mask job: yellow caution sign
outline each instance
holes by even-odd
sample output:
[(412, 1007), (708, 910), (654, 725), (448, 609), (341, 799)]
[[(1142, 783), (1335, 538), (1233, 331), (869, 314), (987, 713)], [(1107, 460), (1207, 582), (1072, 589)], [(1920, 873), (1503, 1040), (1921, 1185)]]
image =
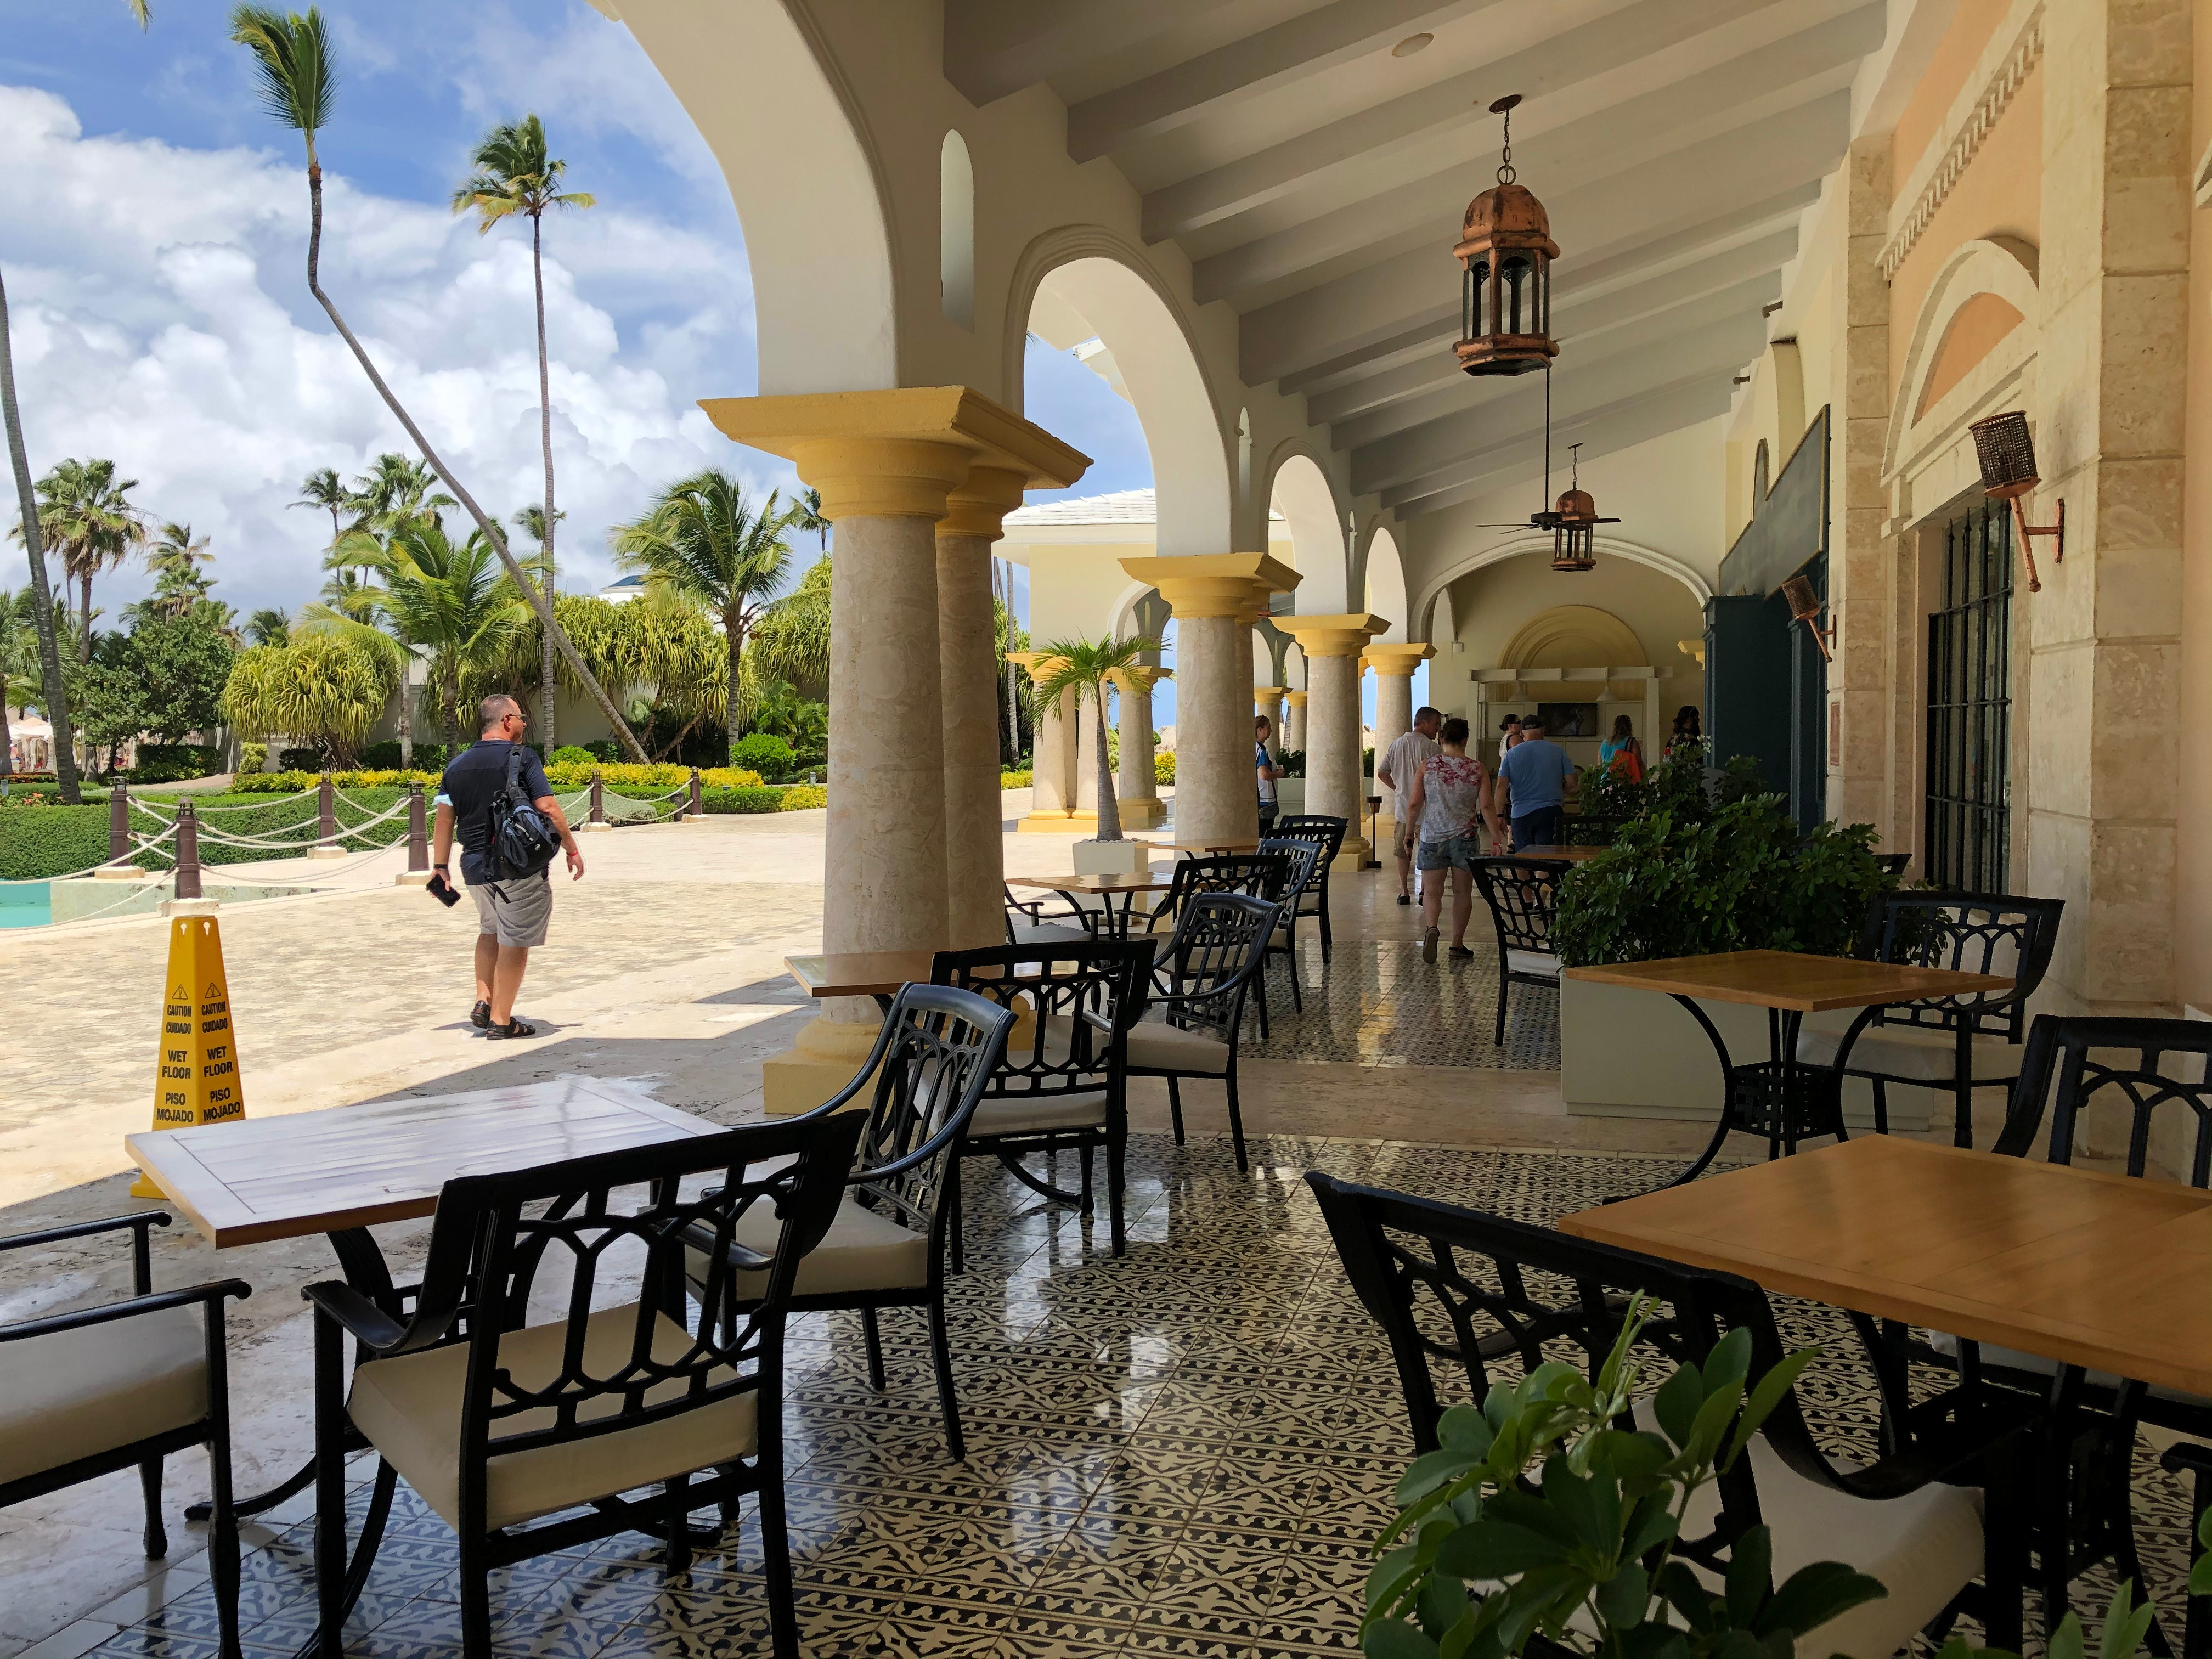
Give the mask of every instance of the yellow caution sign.
[[(214, 917), (173, 918), (169, 947), (152, 1126), (157, 1131), (243, 1118), (245, 1110), (218, 922)], [(131, 1189), (133, 1196), (161, 1198), (161, 1190), (143, 1174)]]

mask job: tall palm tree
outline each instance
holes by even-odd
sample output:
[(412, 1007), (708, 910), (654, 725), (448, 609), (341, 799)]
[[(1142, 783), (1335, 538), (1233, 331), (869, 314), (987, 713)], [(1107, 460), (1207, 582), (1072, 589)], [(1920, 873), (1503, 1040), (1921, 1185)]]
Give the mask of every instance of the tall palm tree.
[(323, 467), (310, 473), (301, 483), (300, 496), (288, 506), (329, 512), (333, 529), (329, 549), (335, 550), (343, 532), (342, 514), (353, 506), (353, 495), (333, 468)]
[(9, 710), (32, 702), (40, 694), (34, 675), (39, 657), (33, 612), (36, 597), (27, 590), (13, 591), (0, 587), (0, 797), (4, 797), (14, 769)]
[(496, 553), (480, 532), (456, 546), (434, 519), (417, 521), (394, 532), (388, 548), (380, 603), (391, 632), (403, 645), (428, 653), (431, 685), (442, 713), (445, 740), (450, 744), (459, 740), (458, 708), (464, 675), (495, 663), (509, 653), (514, 636), (527, 627), (528, 607), (517, 582), (501, 574)]
[[(550, 601), (556, 593), (556, 566), (552, 526), (568, 515), (556, 509), (549, 515), (545, 505), (531, 505), (520, 510), (513, 520), (538, 546), (537, 567)], [(557, 687), (556, 648), (549, 634), (539, 629), (540, 659), (538, 674), (541, 726), (539, 735), (548, 754), (557, 745), (556, 724)], [(550, 502), (550, 447), (546, 450), (547, 502)], [(541, 331), (541, 368), (543, 349)]]
[(78, 586), (79, 660), (89, 661), (92, 640), (91, 585), (99, 570), (119, 566), (133, 549), (144, 544), (148, 537), (143, 515), (127, 496), (138, 481), (115, 477), (115, 462), (102, 458), (83, 462), (72, 458), (58, 464), (37, 485), (39, 528), (48, 551), (62, 562), (65, 580), (74, 580)]
[(283, 13), (267, 6), (241, 3), (231, 14), (231, 38), (252, 52), (266, 111), (282, 125), (303, 134), (311, 210), (307, 271), (309, 291), (321, 306), (383, 402), (474, 522), (518, 588), (526, 593), (572, 672), (599, 707), (617, 739), (635, 760), (645, 760), (643, 750), (616, 704), (558, 626), (549, 594), (528, 582), (501, 532), (433, 449), (319, 283), (319, 258), (323, 212), (322, 175), (315, 135), (330, 117), (337, 85), (329, 35), (319, 7), (304, 13)]
[(82, 795), (62, 660), (55, 603), (49, 579), (34, 485), (27, 460), (15, 380), (4, 282), (0, 282), (0, 424), (3, 424), (19, 504), (20, 528), (14, 533), (27, 549), (41, 684), (52, 734), (52, 748), (62, 800), (69, 804), (81, 804)]
[(289, 643), (293, 619), (283, 609), (262, 608), (252, 612), (246, 620), (244, 631), (254, 646), (283, 646)]
[(793, 528), (801, 533), (817, 534), (821, 550), (826, 554), (832, 523), (821, 514), (821, 496), (818, 489), (809, 487), (804, 489)]
[(208, 550), (209, 537), (193, 540), (190, 526), (170, 521), (162, 524), (146, 555), (147, 568), (156, 577), (156, 591), (150, 605), (156, 614), (172, 617), (183, 616), (206, 597), (212, 582), (204, 568), (214, 557)]
[(757, 514), (750, 509), (740, 481), (720, 469), (708, 468), (667, 486), (644, 517), (614, 529), (611, 541), (619, 565), (701, 602), (722, 626), (727, 653), (726, 736), (732, 759), (743, 730), (741, 665), (747, 633), (763, 617), (789, 573), (793, 556), (783, 538), (796, 522), (799, 509), (782, 507), (775, 491)]
[(1141, 665), (1144, 654), (1162, 648), (1159, 639), (1140, 636), (1118, 641), (1105, 637), (1095, 642), (1079, 639), (1059, 641), (1042, 647), (1052, 661), (1036, 684), (1039, 705), (1049, 708), (1070, 688), (1091, 695), (1097, 710), (1096, 750), (1097, 811), (1097, 841), (1118, 842), (1122, 837), (1109, 754), (1107, 704), (1108, 689), (1131, 668)]
[[(562, 191), (567, 162), (549, 156), (543, 124), (533, 112), (519, 122), (496, 125), (483, 138), (471, 157), (472, 174), (451, 198), (453, 212), (475, 211), (480, 235), (486, 235), (501, 222), (521, 214), (530, 220), (538, 365), (544, 495), (538, 532), (544, 564), (544, 592), (549, 609), (555, 592), (555, 477), (550, 407), (550, 373), (542, 267), (543, 218), (548, 210), (590, 209), (596, 202), (590, 193)], [(555, 744), (554, 647), (550, 629), (544, 636), (541, 684), (546, 688), (541, 711), (541, 737), (549, 748)]]
[(827, 683), (830, 665), (832, 556), (823, 556), (808, 567), (793, 592), (770, 607), (752, 631), (751, 653), (762, 676), (818, 685)]

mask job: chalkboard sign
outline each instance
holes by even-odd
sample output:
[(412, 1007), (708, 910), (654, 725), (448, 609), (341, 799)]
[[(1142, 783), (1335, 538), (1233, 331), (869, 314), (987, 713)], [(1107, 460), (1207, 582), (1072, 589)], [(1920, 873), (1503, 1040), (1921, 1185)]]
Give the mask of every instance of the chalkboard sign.
[(1786, 465), (1721, 563), (1717, 591), (1722, 594), (1764, 596), (1778, 591), (1784, 581), (1828, 550), (1830, 410), (1824, 406), (1805, 433)]

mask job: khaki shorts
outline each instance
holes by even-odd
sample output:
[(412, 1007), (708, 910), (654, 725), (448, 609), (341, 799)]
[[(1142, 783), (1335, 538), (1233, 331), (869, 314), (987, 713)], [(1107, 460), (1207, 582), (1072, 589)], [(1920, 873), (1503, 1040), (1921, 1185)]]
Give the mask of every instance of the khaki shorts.
[(495, 935), (501, 946), (535, 947), (546, 942), (552, 908), (552, 892), (549, 870), (517, 879), (471, 884), (468, 889), (477, 907), (481, 934)]

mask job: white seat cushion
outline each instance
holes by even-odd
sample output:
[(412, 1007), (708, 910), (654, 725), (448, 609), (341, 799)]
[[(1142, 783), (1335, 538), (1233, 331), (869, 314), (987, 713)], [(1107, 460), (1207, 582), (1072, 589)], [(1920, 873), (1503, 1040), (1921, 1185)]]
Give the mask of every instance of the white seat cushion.
[[(750, 1391), (647, 1425), (488, 1460), (486, 1522), (495, 1528), (750, 1455), (756, 1450), (757, 1395)], [(349, 1404), (355, 1424), (441, 1516), (459, 1528), (460, 1423), (470, 1345), (463, 1342), (362, 1365), (356, 1373)], [(568, 1325), (558, 1322), (507, 1333), (500, 1343), (500, 1362), (522, 1389), (544, 1388), (560, 1373)], [(591, 1376), (611, 1376), (624, 1364), (634, 1342), (637, 1308), (633, 1304), (595, 1313), (588, 1320), (582, 1363)], [(656, 1315), (655, 1358), (673, 1360), (690, 1349), (690, 1337), (666, 1316)], [(556, 1414), (549, 1408), (495, 1419), (492, 1439), (550, 1426)], [(585, 1422), (618, 1413), (622, 1396), (609, 1394), (579, 1410)], [(648, 1404), (681, 1396), (687, 1384), (673, 1379), (646, 1392)]]
[[(1858, 1659), (1888, 1659), (1982, 1571), (1984, 1553), (1980, 1490), (1933, 1482), (1893, 1500), (1859, 1498), (1809, 1481), (1790, 1469), (1761, 1435), (1749, 1448), (1762, 1516), (1772, 1533), (1772, 1577), (1778, 1587), (1798, 1569), (1818, 1560), (1838, 1560), (1882, 1582), (1889, 1594), (1799, 1636), (1795, 1650), (1800, 1659), (1825, 1659), (1839, 1653)], [(1719, 1508), (1718, 1488), (1709, 1483), (1689, 1501), (1680, 1535), (1693, 1539), (1708, 1532)], [(1654, 1428), (1648, 1401), (1636, 1407), (1639, 1427)], [(1830, 1460), (1841, 1471), (1863, 1467), (1839, 1455)]]
[(1505, 955), (1508, 972), (1540, 976), (1557, 980), (1561, 969), (1559, 960), (1553, 954), (1508, 947)]
[(1232, 1053), (1228, 1044), (1198, 1032), (1182, 1030), (1159, 1021), (1146, 1019), (1130, 1028), (1127, 1039), (1127, 1063), (1133, 1067), (1219, 1076), (1227, 1074)]
[(209, 1413), (204, 1313), (197, 1307), (169, 1309), (0, 1346), (0, 1483), (21, 1479), (202, 1420)]
[[(848, 1198), (843, 1199), (823, 1241), (800, 1261), (793, 1290), (794, 1296), (828, 1295), (864, 1291), (919, 1288), (928, 1283), (928, 1237)], [(736, 1242), (761, 1254), (771, 1255), (781, 1239), (781, 1218), (764, 1204), (756, 1203), (738, 1218), (732, 1230)], [(741, 1297), (759, 1296), (766, 1291), (766, 1273), (735, 1274), (735, 1292)], [(699, 1252), (687, 1250), (687, 1270), (696, 1281), (704, 1279), (704, 1261)]]
[[(1892, 1025), (1869, 1025), (1852, 1045), (1847, 1065), (1854, 1072), (1875, 1072), (1917, 1082), (1948, 1084), (1953, 1081), (1956, 1042), (1954, 1033)], [(2017, 1076), (2023, 1048), (1997, 1036), (1976, 1035), (1971, 1049), (1976, 1081), (2007, 1082)], [(1807, 1027), (1800, 1030), (1798, 1059), (1820, 1065), (1833, 1065), (1844, 1031)]]
[(1093, 936), (1079, 925), (1069, 923), (1016, 924), (1012, 927), (1011, 944), (1018, 948), (1074, 945), (1085, 947), (1093, 943)]
[[(1987, 1343), (1979, 1344), (1980, 1360), (1984, 1365), (2044, 1376), (2056, 1376), (2060, 1364), (2048, 1358)], [(2147, 1391), (2151, 1397), (2177, 1404), (2212, 1410), (2212, 1398), (2153, 1384)], [(1929, 1345), (1938, 1352), (1955, 1360), (1960, 1351), (1960, 1338), (1948, 1333), (1929, 1332)], [(2116, 1390), (2121, 1380), (2111, 1374), (2089, 1370), (2084, 1378), (2093, 1387)]]
[(981, 1102), (970, 1120), (969, 1135), (974, 1139), (1104, 1126), (1107, 1097), (1103, 1090), (1034, 1097), (988, 1098)]

